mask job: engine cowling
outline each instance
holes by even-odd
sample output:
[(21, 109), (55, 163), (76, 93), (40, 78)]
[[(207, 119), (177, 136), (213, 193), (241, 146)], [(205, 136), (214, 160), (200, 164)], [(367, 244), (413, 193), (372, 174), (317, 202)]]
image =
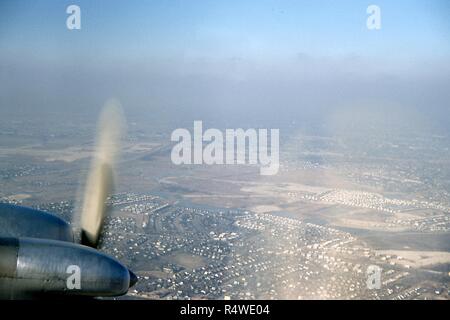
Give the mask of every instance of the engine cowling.
[(77, 244), (54, 240), (48, 240), (29, 238), (0, 238), (0, 254), (2, 258), (0, 264), (0, 296), (7, 299), (34, 298), (41, 296), (55, 295), (60, 296), (117, 296), (125, 294), (128, 290), (137, 280), (136, 276), (117, 260), (92, 248)]
[(74, 241), (74, 236), (70, 225), (65, 221), (57, 216), (47, 212), (26, 207), (9, 204), (0, 203), (0, 237), (7, 237), (18, 238), (25, 237), (43, 239), (48, 239), (72, 242)]

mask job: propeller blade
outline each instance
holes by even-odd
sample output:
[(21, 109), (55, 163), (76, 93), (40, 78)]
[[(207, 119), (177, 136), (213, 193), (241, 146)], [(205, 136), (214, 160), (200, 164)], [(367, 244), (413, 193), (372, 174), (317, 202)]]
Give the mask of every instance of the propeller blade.
[(97, 247), (106, 211), (106, 206), (105, 202), (108, 196), (112, 193), (114, 185), (113, 181), (115, 160), (119, 149), (120, 141), (124, 125), (120, 103), (114, 99), (106, 103), (102, 111), (98, 125), (98, 129), (96, 145), (84, 192), (80, 215), (81, 243), (93, 247)]

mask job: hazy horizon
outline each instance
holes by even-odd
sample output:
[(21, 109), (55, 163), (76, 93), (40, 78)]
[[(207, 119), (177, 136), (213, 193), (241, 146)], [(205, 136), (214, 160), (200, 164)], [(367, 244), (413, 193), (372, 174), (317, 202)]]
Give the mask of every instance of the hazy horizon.
[(25, 1), (3, 1), (0, 5), (0, 82), (0, 112), (3, 117), (34, 115), (96, 115), (105, 101), (111, 97), (119, 98), (128, 116), (151, 120), (198, 119), (227, 122), (231, 125), (280, 124), (292, 122), (317, 122), (353, 110), (365, 118), (371, 118), (384, 113), (388, 120), (398, 119), (402, 124), (419, 120), (439, 132), (449, 132), (450, 92), (447, 87), (450, 82), (450, 25), (445, 13), (449, 6), (446, 1), (425, 2), (421, 1), (376, 2), (382, 9), (382, 29), (369, 31), (366, 27), (368, 1), (344, 1), (334, 5), (329, 1), (306, 3), (291, 1), (262, 1), (256, 6), (249, 2), (228, 1), (221, 3), (206, 1), (191, 4), (184, 1), (124, 4), (114, 1), (78, 1), (82, 14), (82, 30), (68, 30), (65, 25), (67, 2), (36, 1), (31, 4)]

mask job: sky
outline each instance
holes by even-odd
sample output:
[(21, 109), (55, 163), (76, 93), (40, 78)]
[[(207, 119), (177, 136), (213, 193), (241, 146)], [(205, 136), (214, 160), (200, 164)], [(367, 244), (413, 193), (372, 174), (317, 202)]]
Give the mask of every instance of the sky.
[[(0, 80), (3, 84), (0, 90), (0, 111), (42, 111), (58, 109), (62, 112), (92, 110), (111, 96), (116, 96), (131, 110), (165, 113), (169, 116), (178, 113), (193, 117), (202, 115), (231, 116), (242, 118), (243, 114), (271, 117), (281, 109), (286, 118), (296, 116), (298, 110), (315, 110), (318, 117), (326, 110), (352, 104), (391, 105), (422, 111), (431, 110), (441, 117), (450, 113), (448, 86), (450, 79), (450, 4), (447, 0), (369, 1), (308, 1), (292, 0), (224, 1), (211, 0), (193, 1), (99, 1), (45, 1), (1, 0), (0, 5)], [(81, 30), (66, 29), (67, 5), (76, 4), (81, 8)], [(367, 7), (373, 3), (381, 8), (381, 30), (367, 30)]]
[[(444, 0), (427, 1), (423, 0), (394, 1), (302, 1), (298, 0), (220, 1), (205, 0), (201, 1), (102, 1), (98, 0), (82, 1), (19, 1), (3, 0), (1, 4), (1, 38), (6, 48), (5, 54), (17, 54), (33, 47), (35, 57), (45, 59), (74, 52), (88, 57), (102, 54), (123, 59), (186, 55), (194, 57), (221, 58), (234, 57), (259, 58), (265, 60), (285, 58), (298, 53), (312, 55), (359, 55), (371, 57), (385, 55), (398, 59), (448, 57), (450, 53), (450, 22), (448, 18), (450, 4)], [(82, 29), (73, 33), (65, 28), (66, 8), (70, 3), (80, 6), (82, 14)], [(366, 29), (367, 8), (371, 3), (381, 7), (382, 29), (376, 32)]]

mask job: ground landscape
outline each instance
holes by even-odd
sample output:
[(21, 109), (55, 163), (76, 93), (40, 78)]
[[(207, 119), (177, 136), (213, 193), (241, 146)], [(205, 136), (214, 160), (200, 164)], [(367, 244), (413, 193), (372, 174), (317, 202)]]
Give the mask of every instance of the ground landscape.
[[(248, 165), (237, 166), (175, 165), (170, 162), (170, 133), (175, 127), (168, 125), (146, 130), (147, 125), (138, 121), (130, 125), (117, 171), (115, 194), (108, 199), (110, 210), (103, 236), (101, 250), (115, 256), (137, 273), (140, 282), (128, 293), (127, 298), (152, 299), (449, 299), (450, 281), (450, 136), (401, 136), (394, 133), (388, 138), (367, 134), (364, 144), (351, 137), (325, 134), (302, 134), (290, 131), (280, 138), (280, 172), (273, 176), (261, 176), (257, 167)], [(90, 122), (44, 126), (18, 119), (0, 124), (0, 196), (2, 201), (44, 209), (71, 220), (77, 207), (82, 186), (92, 153), (95, 124)], [(382, 271), (380, 289), (372, 289), (367, 286), (367, 271), (369, 266), (379, 266)]]

